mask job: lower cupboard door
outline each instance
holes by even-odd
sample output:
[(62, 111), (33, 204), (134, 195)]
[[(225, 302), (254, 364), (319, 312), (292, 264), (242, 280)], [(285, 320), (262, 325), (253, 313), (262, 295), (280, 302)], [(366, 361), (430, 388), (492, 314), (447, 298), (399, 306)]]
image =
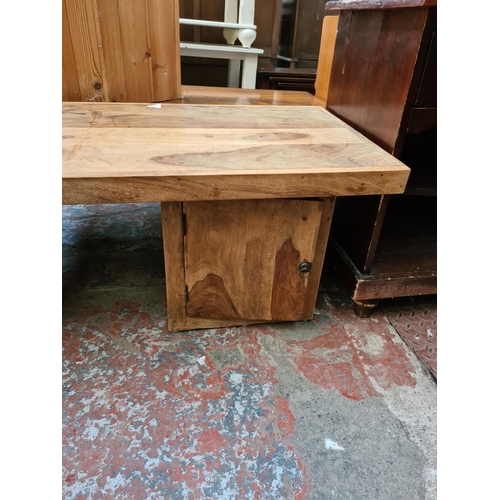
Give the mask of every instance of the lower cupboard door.
[[(317, 291), (325, 248), (317, 249), (318, 234), (321, 225), (323, 233), (328, 230), (334, 203), (331, 199), (280, 199), (276, 200), (264, 200), (183, 202), (184, 262), (186, 329), (234, 325), (270, 321), (294, 321), (311, 318)], [(314, 262), (317, 251), (320, 256), (320, 262)], [(321, 245), (326, 247), (326, 238), (322, 237)]]

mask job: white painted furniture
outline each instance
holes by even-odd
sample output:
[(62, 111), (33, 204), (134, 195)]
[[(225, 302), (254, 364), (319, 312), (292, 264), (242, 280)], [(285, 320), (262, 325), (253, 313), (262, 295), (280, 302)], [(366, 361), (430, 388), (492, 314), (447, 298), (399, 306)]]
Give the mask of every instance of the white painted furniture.
[[(180, 54), (187, 56), (228, 59), (228, 87), (238, 88), (240, 84), (240, 76), (241, 66), (243, 66), (241, 78), (241, 88), (248, 89), (255, 89), (258, 55), (263, 53), (263, 49), (250, 48), (256, 37), (256, 27), (254, 23), (255, 0), (225, 0), (225, 7), (224, 22), (179, 18), (180, 24), (188, 25), (223, 28), (223, 35), (228, 44), (219, 44), (180, 42)], [(241, 46), (234, 43), (237, 39), (241, 42)]]

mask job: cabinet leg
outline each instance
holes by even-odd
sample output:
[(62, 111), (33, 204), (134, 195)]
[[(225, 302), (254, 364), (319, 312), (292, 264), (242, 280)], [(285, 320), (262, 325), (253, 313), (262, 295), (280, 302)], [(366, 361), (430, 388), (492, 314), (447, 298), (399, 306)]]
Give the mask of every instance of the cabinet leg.
[(353, 309), (356, 316), (364, 318), (365, 317), (369, 317), (373, 311), (378, 305), (381, 301), (380, 299), (374, 300), (364, 300), (358, 301), (353, 299)]

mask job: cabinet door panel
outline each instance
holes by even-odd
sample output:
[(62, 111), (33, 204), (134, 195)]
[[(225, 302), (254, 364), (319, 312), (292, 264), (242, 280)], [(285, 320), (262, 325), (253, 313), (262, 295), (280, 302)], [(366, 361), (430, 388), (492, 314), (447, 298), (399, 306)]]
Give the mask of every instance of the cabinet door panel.
[(313, 263), (324, 200), (247, 200), (243, 201), (216, 201), (183, 203), (185, 225), (184, 250), (185, 276), (187, 295), (186, 314), (188, 318), (222, 319), (235, 321), (256, 320), (294, 321), (302, 319), (306, 300), (309, 279), (300, 275), (298, 269), (299, 263), (305, 260)]

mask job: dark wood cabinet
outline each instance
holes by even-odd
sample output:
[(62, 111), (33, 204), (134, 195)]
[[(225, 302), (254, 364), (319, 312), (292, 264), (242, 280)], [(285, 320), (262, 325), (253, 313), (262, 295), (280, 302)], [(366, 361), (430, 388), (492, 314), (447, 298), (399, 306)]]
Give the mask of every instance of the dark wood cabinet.
[(357, 314), (366, 317), (381, 299), (395, 297), (437, 293), (437, 99), (436, 86), (437, 64), (437, 2), (430, 0), (339, 1), (329, 1), (325, 8), (339, 10), (339, 22), (326, 108), (409, 166), (412, 171), (404, 194), (387, 196), (345, 197), (338, 198), (331, 231), (331, 245), (336, 269), (350, 288)]

